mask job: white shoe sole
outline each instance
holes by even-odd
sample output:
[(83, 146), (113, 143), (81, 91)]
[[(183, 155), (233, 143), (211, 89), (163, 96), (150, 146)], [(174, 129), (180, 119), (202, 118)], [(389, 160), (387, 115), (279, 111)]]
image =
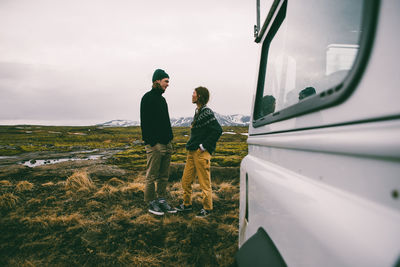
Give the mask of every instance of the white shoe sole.
[(153, 214), (161, 216), (162, 215), (164, 215), (164, 212), (159, 212), (152, 210), (149, 209), (148, 211)]
[(177, 213), (177, 210), (172, 210), (170, 211), (166, 211), (169, 213)]

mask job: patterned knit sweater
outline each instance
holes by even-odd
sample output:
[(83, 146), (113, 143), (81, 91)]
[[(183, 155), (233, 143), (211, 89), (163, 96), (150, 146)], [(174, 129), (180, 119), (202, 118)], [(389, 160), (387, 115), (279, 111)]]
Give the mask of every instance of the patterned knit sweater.
[(186, 145), (187, 150), (197, 150), (201, 144), (211, 155), (215, 150), (216, 146), (216, 142), (217, 142), (222, 133), (222, 129), (220, 125), (216, 119), (212, 110), (206, 106), (204, 106), (197, 110), (192, 123), (190, 139)]

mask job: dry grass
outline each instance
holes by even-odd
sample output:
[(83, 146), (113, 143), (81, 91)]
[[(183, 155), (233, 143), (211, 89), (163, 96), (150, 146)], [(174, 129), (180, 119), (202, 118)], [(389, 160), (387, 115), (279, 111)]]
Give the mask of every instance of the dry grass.
[[(91, 179), (85, 170), (78, 170), (65, 180), (40, 181), (39, 186), (32, 186), (30, 191), (21, 190), (31, 183), (4, 180), (1, 184), (3, 193), (0, 197), (1, 214), (0, 223), (0, 231), (5, 234), (0, 235), (0, 254), (5, 256), (0, 259), (0, 266), (213, 266), (230, 266), (233, 262), (233, 256), (237, 249), (238, 203), (232, 201), (232, 196), (240, 194), (237, 186), (231, 183), (213, 183), (214, 213), (206, 219), (195, 218), (195, 215), (202, 206), (202, 191), (197, 181), (193, 185), (193, 211), (188, 213), (168, 214), (159, 217), (147, 212), (147, 204), (143, 200), (144, 180), (142, 175), (126, 177), (115, 177), (103, 181), (97, 178)], [(174, 206), (180, 203), (183, 192), (179, 181), (168, 186), (171, 197), (168, 202)], [(18, 196), (13, 194), (19, 184)]]
[(214, 202), (218, 202), (220, 199), (221, 198), (217, 195), (219, 194), (215, 194), (217, 193), (213, 191), (212, 194), (213, 203)]
[(181, 184), (182, 183), (175, 183), (170, 187), (169, 192), (172, 198), (177, 199), (181, 198), (183, 194), (183, 190)]
[(154, 226), (160, 222), (158, 219), (151, 215), (147, 213), (142, 215), (141, 215), (131, 222), (138, 225), (146, 225), (152, 227), (150, 226)]
[(121, 180), (115, 177), (111, 178), (108, 182), (108, 184), (110, 184), (112, 186), (116, 186), (116, 187), (120, 186), (124, 184), (124, 181)]
[(31, 260), (25, 259), (26, 260), (15, 259), (10, 261), (10, 266), (30, 267), (36, 267), (43, 266), (43, 261), (39, 260), (29, 259)]
[(176, 216), (168, 216), (163, 219), (163, 224), (166, 226), (172, 225), (176, 225), (180, 223), (182, 223), (182, 217)]
[(94, 195), (95, 198), (102, 199), (102, 200), (109, 199), (109, 200), (115, 198), (119, 196), (120, 192), (120, 190), (115, 187), (106, 184), (102, 186)]
[(10, 181), (6, 180), (1, 180), (0, 182), (0, 186), (4, 187), (8, 187), (12, 186), (12, 183)]
[(67, 184), (67, 182), (62, 180), (63, 181), (58, 181), (56, 184), (56, 186), (58, 186), (66, 188)]
[(240, 192), (236, 193), (235, 192), (232, 196), (232, 200), (235, 201), (239, 202), (240, 200)]
[(132, 254), (130, 251), (126, 250), (121, 253), (121, 254), (118, 258), (118, 262), (123, 265), (126, 266), (150, 266), (148, 267), (155, 266), (160, 266), (164, 265), (161, 263), (163, 263), (157, 255), (153, 255), (146, 252), (142, 252), (138, 254)]
[(87, 171), (83, 170), (79, 170), (74, 173), (66, 180), (66, 185), (65, 185), (67, 190), (78, 191), (89, 191), (95, 188), (93, 182), (88, 175)]
[(29, 199), (26, 203), (27, 205), (32, 206), (37, 206), (41, 204), (41, 200), (36, 198), (33, 198)]
[(87, 204), (87, 208), (92, 211), (101, 211), (104, 207), (105, 205), (101, 202), (99, 202), (95, 200), (90, 200)]
[(217, 187), (219, 187), (218, 192), (226, 194), (231, 194), (237, 191), (237, 187), (233, 185), (231, 184), (233, 183), (223, 182)]
[(143, 185), (146, 181), (146, 174), (144, 173), (140, 173), (142, 174), (139, 174), (136, 176), (134, 180), (135, 180), (135, 182), (139, 183), (143, 183)]
[(122, 193), (127, 193), (127, 194), (131, 193), (135, 193), (142, 192), (144, 191), (145, 185), (142, 183), (136, 182), (132, 182), (125, 185), (120, 189)]
[(12, 209), (16, 206), (20, 199), (18, 198), (20, 197), (13, 195), (15, 194), (9, 193), (7, 193), (0, 196), (0, 208), (6, 210)]
[(237, 225), (224, 224), (219, 226), (218, 227), (218, 231), (220, 231), (225, 235), (229, 235), (234, 236), (238, 234), (238, 229)]
[(31, 183), (27, 181), (21, 181), (17, 183), (15, 190), (17, 192), (31, 191), (32, 190), (34, 185)]
[(51, 182), (43, 183), (42, 186), (45, 187), (51, 187), (56, 185), (54, 183), (50, 181)]
[(52, 229), (53, 228), (65, 227), (68, 231), (72, 227), (84, 227), (90, 224), (89, 220), (83, 218), (83, 215), (79, 213), (72, 213), (74, 214), (62, 215), (58, 216), (57, 214), (46, 215), (33, 217), (24, 217), (21, 222), (30, 228)]
[(127, 224), (131, 223), (131, 218), (137, 213), (133, 213), (129, 210), (126, 210), (121, 207), (122, 206), (118, 206), (112, 211), (112, 215), (108, 218), (108, 222), (122, 222)]
[[(239, 191), (237, 183), (230, 181), (237, 179), (236, 170), (220, 168), (214, 169), (213, 192), (214, 210), (211, 216), (206, 219), (196, 219), (195, 215), (201, 208), (201, 190), (196, 180), (193, 189), (196, 194), (192, 212), (157, 216), (148, 213), (148, 204), (143, 201), (146, 158), (143, 145), (132, 145), (133, 140), (140, 139), (140, 127), (112, 128), (78, 127), (47, 128), (44, 132), (34, 131), (31, 135), (15, 134), (15, 127), (3, 127), (1, 145), (14, 144), (12, 149), (0, 149), (4, 152), (14, 155), (17, 150), (14, 146), (20, 148), (17, 153), (34, 152), (45, 150), (49, 152), (69, 152), (82, 149), (107, 148), (119, 148), (121, 152), (102, 162), (91, 165), (83, 165), (63, 163), (37, 168), (28, 168), (19, 165), (0, 168), (0, 266), (186, 266), (230, 266), (237, 248), (238, 204)], [(227, 166), (231, 164), (238, 164), (239, 160), (246, 152), (245, 138), (238, 135), (223, 135), (218, 143), (217, 149), (212, 161), (212, 166)], [(189, 128), (173, 128), (176, 146), (174, 163), (185, 163), (185, 144), (188, 138)], [(168, 184), (168, 201), (173, 207), (179, 204), (183, 194), (180, 182)], [(180, 164), (170, 179), (180, 179)], [(17, 192), (17, 184), (24, 180), (34, 185), (29, 191), (29, 185), (21, 183)], [(87, 135), (71, 135), (67, 133), (87, 133)], [(48, 134), (48, 130), (62, 134)], [(13, 167), (13, 172), (8, 171)]]

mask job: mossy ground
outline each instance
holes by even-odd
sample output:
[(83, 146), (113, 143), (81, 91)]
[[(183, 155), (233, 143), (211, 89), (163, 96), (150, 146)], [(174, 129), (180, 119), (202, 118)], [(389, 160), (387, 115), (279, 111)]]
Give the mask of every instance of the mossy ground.
[[(122, 150), (109, 159), (109, 163), (133, 170), (145, 170), (146, 158), (144, 146), (141, 141), (141, 136), (140, 127), (114, 127), (106, 128), (93, 126), (89, 127), (32, 126), (31, 126), (0, 126), (0, 156), (9, 156), (18, 155), (29, 152), (70, 152), (95, 149), (117, 149)], [(212, 166), (239, 166), (242, 158), (247, 154), (247, 143), (245, 142), (248, 137), (242, 133), (247, 133), (247, 127), (223, 127), (224, 132), (219, 141), (211, 162)], [(185, 145), (189, 138), (190, 132), (190, 127), (173, 127), (174, 136), (173, 145), (174, 149), (174, 153), (172, 157), (172, 162), (179, 163), (184, 163), (186, 158), (186, 152)]]
[[(48, 166), (30, 168), (19, 165), (0, 166), (0, 266), (231, 266), (237, 247), (238, 227), (239, 189), (238, 175), (215, 177), (213, 183), (214, 213), (206, 219), (195, 218), (195, 214), (201, 207), (201, 191), (197, 183), (193, 185), (194, 212), (159, 216), (152, 215), (147, 212), (147, 204), (143, 202), (145, 153), (143, 146), (140, 142), (140, 128), (136, 127), (99, 129), (95, 127), (60, 127), (12, 126), (0, 128), (1, 135), (0, 142), (1, 155), (20, 155), (27, 152), (54, 152), (101, 148), (120, 149), (121, 151), (107, 159), (99, 161), (65, 162)], [(237, 134), (224, 134), (218, 144), (212, 165), (222, 170), (221, 166), (238, 167), (239, 162), (247, 153), (246, 136), (241, 134), (248, 129), (241, 127), (230, 127), (223, 130), (239, 133)], [(175, 135), (173, 164), (184, 163), (186, 153), (184, 147), (190, 131), (189, 128), (174, 128)], [(168, 188), (168, 198), (172, 205), (178, 205), (182, 194), (179, 181), (170, 181)]]

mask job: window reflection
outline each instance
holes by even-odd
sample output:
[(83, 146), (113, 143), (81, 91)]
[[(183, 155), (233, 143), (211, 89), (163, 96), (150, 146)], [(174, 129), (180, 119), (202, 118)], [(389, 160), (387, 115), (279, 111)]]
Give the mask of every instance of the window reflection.
[(358, 52), (361, 26), (362, 0), (341, 0), (331, 1), (310, 0), (306, 1), (287, 1), (286, 16), (272, 40), (266, 38), (262, 53), (265, 59), (260, 62), (265, 62), (266, 66), (261, 66), (260, 71), (265, 70), (265, 75), (260, 75), (266, 79), (259, 84), (261, 92), (258, 93), (254, 117), (257, 119), (288, 107), (338, 85), (345, 79), (354, 62)]
[(314, 87), (308, 87), (299, 92), (299, 98), (297, 99), (302, 100), (308, 97), (316, 94), (316, 91)]

